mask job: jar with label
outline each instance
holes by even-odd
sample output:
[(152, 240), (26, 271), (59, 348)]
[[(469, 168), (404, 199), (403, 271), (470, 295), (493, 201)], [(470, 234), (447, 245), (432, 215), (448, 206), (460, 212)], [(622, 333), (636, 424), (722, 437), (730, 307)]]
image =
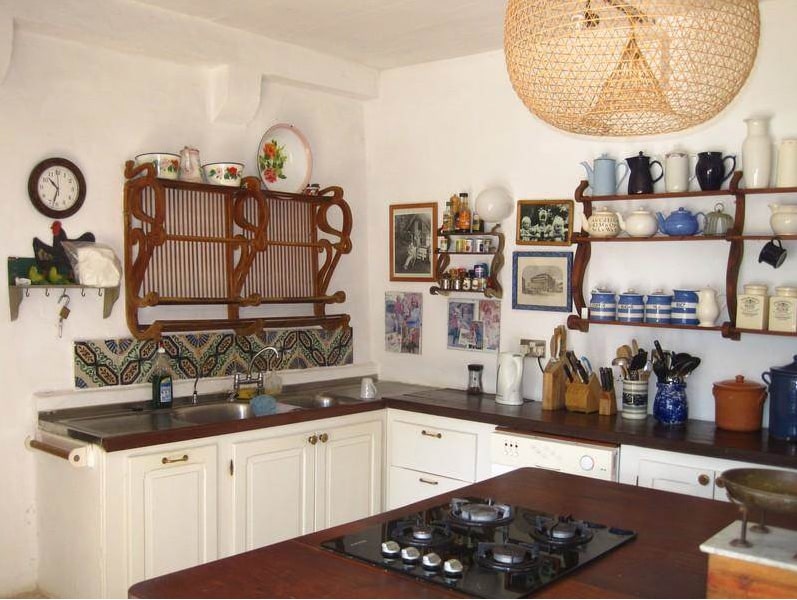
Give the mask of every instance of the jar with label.
[(451, 289), (451, 277), (449, 273), (445, 272), (442, 276), (440, 281), (441, 287), (443, 290), (447, 290)]
[(446, 236), (438, 236), (438, 252), (447, 252), (449, 249), (449, 238)]
[(474, 252), (479, 253), (483, 253), (484, 251), (484, 239), (482, 238), (475, 238), (473, 241), (474, 248)]
[(473, 240), (469, 238), (463, 239), (464, 243), (464, 252), (468, 253), (473, 252)]
[(760, 284), (748, 284), (743, 286), (744, 293), (737, 296), (736, 327), (741, 329), (762, 330), (766, 329), (768, 321), (769, 304), (767, 298), (767, 286)]
[(491, 238), (484, 238), (483, 241), (483, 252), (486, 253), (490, 253), (492, 250), (492, 242)]
[(471, 289), (471, 279), (467, 276), (465, 276), (462, 281), (462, 291), (470, 291)]
[(769, 331), (789, 332), (793, 333), (797, 332), (797, 287), (787, 286), (775, 287), (775, 295), (769, 298)]

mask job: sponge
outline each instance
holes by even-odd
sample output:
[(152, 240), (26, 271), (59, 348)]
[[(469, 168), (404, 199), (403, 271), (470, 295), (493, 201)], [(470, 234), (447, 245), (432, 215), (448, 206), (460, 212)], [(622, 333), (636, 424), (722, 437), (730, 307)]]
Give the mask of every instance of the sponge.
[(277, 400), (273, 396), (267, 395), (258, 395), (251, 399), (250, 404), (252, 412), (256, 417), (274, 414), (276, 413), (276, 406)]

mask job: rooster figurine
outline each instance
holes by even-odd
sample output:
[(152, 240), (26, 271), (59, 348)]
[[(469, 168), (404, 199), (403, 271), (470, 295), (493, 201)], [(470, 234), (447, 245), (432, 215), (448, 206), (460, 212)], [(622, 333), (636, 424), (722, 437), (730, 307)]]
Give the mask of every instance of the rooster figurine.
[(87, 232), (74, 239), (69, 239), (60, 221), (54, 221), (51, 227), (53, 235), (53, 241), (52, 246), (46, 244), (37, 238), (33, 238), (33, 247), (35, 259), (40, 271), (44, 273), (51, 272), (53, 267), (56, 269), (57, 274), (70, 281), (74, 281), (74, 275), (70, 262), (62, 245), (63, 242), (94, 242), (95, 238), (94, 234)]

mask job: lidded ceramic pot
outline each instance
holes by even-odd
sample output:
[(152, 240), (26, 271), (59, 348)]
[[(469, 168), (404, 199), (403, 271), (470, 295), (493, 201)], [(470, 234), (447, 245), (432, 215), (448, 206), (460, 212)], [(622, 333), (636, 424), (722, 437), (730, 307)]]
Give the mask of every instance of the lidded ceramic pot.
[(767, 394), (766, 387), (759, 383), (745, 380), (744, 376), (738, 375), (732, 380), (721, 381), (713, 383), (713, 393), (715, 400), (715, 418), (717, 428), (731, 431), (748, 432), (760, 431), (762, 422), (763, 407)]
[(662, 290), (657, 290), (652, 293), (647, 295), (645, 306), (645, 322), (664, 324), (669, 324), (671, 319), (673, 296), (672, 294), (667, 294)]
[(643, 322), (644, 318), (644, 304), (643, 295), (630, 288), (629, 290), (620, 294), (618, 299), (617, 308), (617, 321), (624, 322)]
[(767, 324), (768, 319), (769, 305), (767, 298), (768, 286), (761, 284), (747, 284), (743, 286), (743, 294), (738, 295), (737, 300), (737, 307), (735, 325), (741, 329), (764, 330)]
[(770, 398), (769, 419), (769, 434), (775, 438), (790, 441), (797, 440), (797, 354), (792, 363), (781, 367), (773, 367), (768, 371), (762, 374), (762, 378), (769, 387)]
[(599, 287), (591, 292), (591, 296), (589, 310), (590, 319), (598, 321), (614, 321), (616, 318), (616, 297), (613, 291)]

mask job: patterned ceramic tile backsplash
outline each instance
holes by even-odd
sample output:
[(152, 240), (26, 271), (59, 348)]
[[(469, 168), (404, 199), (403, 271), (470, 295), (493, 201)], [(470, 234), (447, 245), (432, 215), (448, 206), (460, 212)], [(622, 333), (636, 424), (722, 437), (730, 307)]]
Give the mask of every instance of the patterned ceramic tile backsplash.
[[(265, 353), (256, 360), (255, 367), (262, 370), (266, 368), (283, 370), (352, 364), (353, 359), (352, 328), (344, 328), (331, 331), (319, 330), (283, 330), (263, 332), (252, 336), (242, 337), (227, 333), (207, 333), (167, 336), (163, 337), (164, 346), (170, 358), (175, 379), (194, 379), (200, 369), (202, 377), (230, 376), (237, 371), (245, 372), (251, 356), (265, 346), (275, 346), (284, 350), (279, 360), (271, 353)], [(127, 385), (146, 382), (158, 346), (155, 342), (124, 338), (108, 340), (93, 340), (74, 342), (75, 387), (82, 388)]]

